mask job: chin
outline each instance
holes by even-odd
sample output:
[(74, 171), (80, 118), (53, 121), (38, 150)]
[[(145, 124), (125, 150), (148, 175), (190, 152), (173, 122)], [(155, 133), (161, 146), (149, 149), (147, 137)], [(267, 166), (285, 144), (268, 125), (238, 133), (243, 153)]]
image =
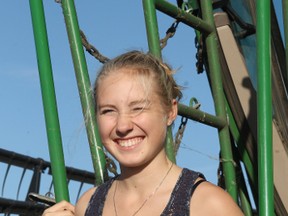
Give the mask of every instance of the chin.
[(148, 162), (141, 159), (137, 159), (133, 158), (129, 159), (130, 158), (125, 158), (122, 160), (120, 159), (119, 161), (118, 159), (120, 166), (127, 168), (135, 168), (143, 166), (145, 166), (147, 163)]

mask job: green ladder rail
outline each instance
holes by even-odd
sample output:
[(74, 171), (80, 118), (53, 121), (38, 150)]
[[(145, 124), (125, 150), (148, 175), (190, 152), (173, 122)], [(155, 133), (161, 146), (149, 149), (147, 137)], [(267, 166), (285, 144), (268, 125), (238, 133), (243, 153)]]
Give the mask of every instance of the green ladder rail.
[[(203, 17), (213, 28), (213, 32), (208, 35), (205, 40), (207, 48), (207, 54), (209, 67), (209, 71), (207, 74), (209, 77), (212, 92), (214, 100), (215, 106), (216, 115), (224, 118), (226, 117), (225, 102), (225, 98), (223, 88), (221, 70), (219, 62), (218, 45), (218, 41), (217, 36), (216, 29), (214, 25), (214, 21), (212, 7), (212, 1), (208, 0), (203, 0), (205, 1), (201, 1), (201, 5)], [(237, 203), (238, 197), (237, 193), (236, 176), (230, 139), (228, 123), (226, 124), (228, 125), (221, 130), (219, 130), (219, 137), (221, 152), (221, 156), (222, 160), (227, 161), (223, 163), (223, 168), (225, 179), (225, 186), (232, 197)]]
[(263, 216), (274, 215), (274, 195), (273, 172), (273, 157), (272, 134), (272, 100), (271, 93), (272, 89), (271, 74), (271, 27), (270, 10), (271, 4), (270, 0), (257, 1), (256, 18), (256, 30), (257, 64), (258, 79), (257, 94), (257, 102), (258, 144), (258, 153), (259, 199), (259, 215)]
[[(161, 53), (161, 49), (159, 41), (160, 41), (159, 36), (157, 20), (156, 11), (154, 0), (144, 0), (143, 2), (143, 6), (145, 19), (147, 35), (147, 38), (149, 50), (153, 55), (161, 59), (162, 55)], [(176, 163), (176, 158), (174, 153), (173, 138), (172, 130), (171, 126), (168, 128), (166, 142), (165, 148), (166, 146), (166, 153), (168, 157), (172, 162)]]
[(56, 99), (54, 85), (51, 62), (48, 41), (45, 19), (43, 4), (42, 0), (30, 0), (30, 6), (35, 42), (38, 63), (38, 67), (40, 79), (42, 96), (48, 140), (49, 149), (51, 164), (53, 175), (54, 190), (57, 203), (58, 201), (65, 200), (69, 201), (69, 197), (63, 151), (61, 135), (58, 115)]
[(61, 3), (65, 20), (71, 52), (74, 65), (75, 73), (77, 81), (79, 94), (81, 102), (83, 115), (85, 120), (86, 129), (94, 168), (96, 180), (96, 185), (103, 183), (108, 177), (106, 166), (106, 161), (104, 152), (97, 126), (93, 98), (91, 88), (91, 83), (89, 77), (86, 61), (80, 35), (79, 27), (74, 1), (70, 0), (62, 0)]
[[(240, 132), (238, 128), (234, 118), (230, 107), (227, 101), (226, 100), (227, 115), (228, 113), (229, 121), (229, 126), (231, 134), (234, 140), (237, 144), (238, 151), (239, 157), (241, 157), (242, 162), (244, 163), (246, 172), (248, 177), (253, 198), (255, 201), (258, 200), (257, 187), (257, 173), (255, 173), (255, 170), (253, 164), (245, 146), (245, 142), (240, 134)], [(251, 203), (247, 203), (247, 195), (242, 195), (241, 189), (244, 182), (240, 182), (241, 186), (239, 188), (239, 194), (241, 201), (241, 206), (243, 211), (246, 216), (251, 215), (252, 215), (251, 210)], [(237, 183), (239, 182), (238, 180)]]

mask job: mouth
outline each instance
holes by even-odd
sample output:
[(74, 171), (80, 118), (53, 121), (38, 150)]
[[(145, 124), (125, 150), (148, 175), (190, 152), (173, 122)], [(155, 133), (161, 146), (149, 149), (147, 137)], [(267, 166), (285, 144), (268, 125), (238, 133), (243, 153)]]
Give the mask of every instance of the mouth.
[(134, 137), (136, 138), (122, 139), (118, 139), (114, 141), (120, 146), (124, 148), (127, 148), (135, 146), (141, 142), (142, 142), (143, 138), (144, 137)]

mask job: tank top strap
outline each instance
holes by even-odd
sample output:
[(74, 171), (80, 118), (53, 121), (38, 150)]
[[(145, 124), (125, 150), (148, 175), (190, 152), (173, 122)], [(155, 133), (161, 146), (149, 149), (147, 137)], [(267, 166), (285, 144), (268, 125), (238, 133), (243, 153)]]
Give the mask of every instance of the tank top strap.
[(108, 194), (108, 190), (109, 190), (112, 184), (117, 177), (117, 176), (110, 179), (106, 182), (99, 186), (97, 188), (92, 196), (90, 200), (87, 208), (85, 214), (85, 216), (90, 216), (97, 215), (101, 216), (103, 211), (104, 206), (107, 194)]
[(195, 189), (199, 184), (195, 184), (196, 178), (200, 177), (204, 179), (206, 178), (201, 173), (197, 172), (184, 168), (181, 173), (177, 182), (171, 194), (171, 195), (170, 199), (161, 216), (179, 216), (177, 215), (185, 216), (189, 216), (190, 214), (190, 201), (192, 196)]

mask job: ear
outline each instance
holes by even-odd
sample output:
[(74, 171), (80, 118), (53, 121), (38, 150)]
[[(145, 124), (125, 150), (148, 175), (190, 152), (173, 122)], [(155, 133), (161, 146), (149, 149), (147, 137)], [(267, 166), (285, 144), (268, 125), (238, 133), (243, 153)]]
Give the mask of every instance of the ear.
[(168, 126), (170, 126), (176, 118), (178, 114), (178, 101), (177, 103), (176, 99), (174, 99), (172, 100), (171, 109), (168, 114), (167, 125)]

